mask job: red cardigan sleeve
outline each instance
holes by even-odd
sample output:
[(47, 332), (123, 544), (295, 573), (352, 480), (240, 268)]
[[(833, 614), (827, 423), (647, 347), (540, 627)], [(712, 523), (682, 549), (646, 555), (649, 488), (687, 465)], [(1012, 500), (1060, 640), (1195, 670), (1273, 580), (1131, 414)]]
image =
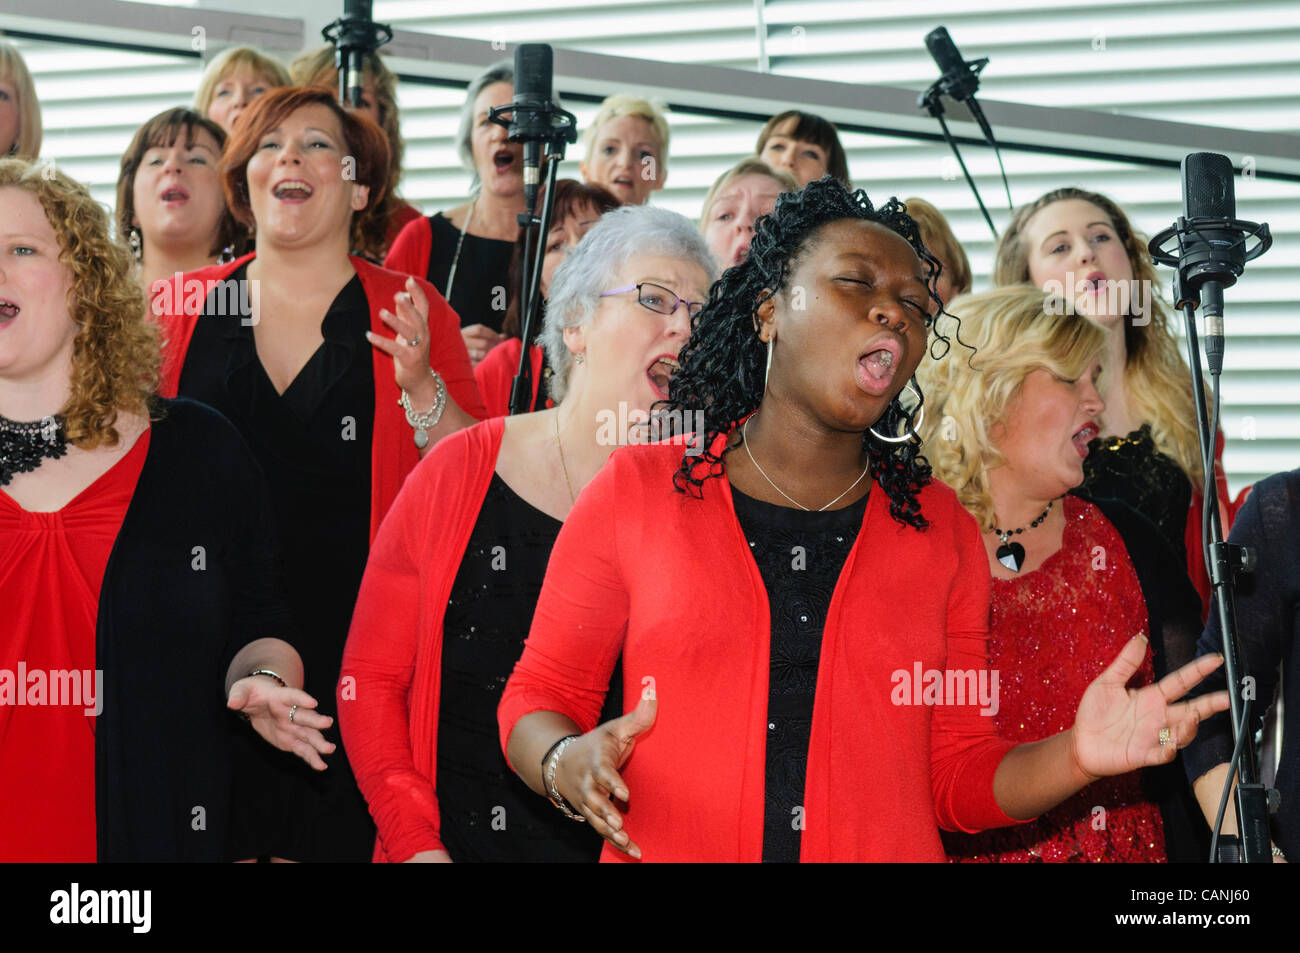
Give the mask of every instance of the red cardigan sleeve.
[(386, 269), (412, 275), (421, 279), (427, 278), (432, 245), (432, 233), (428, 218), (422, 216), (411, 221), (402, 228), (393, 242), (383, 264)]
[(498, 710), (501, 744), (508, 760), (509, 735), (520, 718), (535, 711), (553, 711), (570, 717), (584, 734), (596, 726), (612, 673), (627, 634), (630, 600), (622, 575), (616, 539), (618, 533), (617, 478), (619, 455), (617, 451), (581, 494), (557, 536), (525, 648), (504, 691)]
[(418, 276), (417, 282), (429, 301), (430, 364), (442, 377), (449, 394), (461, 409), (481, 421), (488, 416), (481, 397), (465, 343), (460, 331), (460, 319), (436, 288)]
[(404, 861), (420, 851), (441, 849), (439, 811), (433, 783), (416, 768), (411, 744), (410, 699), (421, 627), (422, 568), (428, 565), (427, 542), (436, 537), (432, 517), (440, 501), (430, 498), (430, 465), (437, 447), (405, 483), (372, 544), (344, 652), (337, 696), (340, 731), (353, 772), (378, 828), (378, 836), (387, 860)]
[[(993, 779), (1000, 761), (1015, 744), (996, 736), (992, 714), (981, 714), (979, 702), (969, 705), (935, 705), (932, 727), (931, 744), (932, 789), (937, 820), (941, 828), (969, 832), (1021, 823), (1000, 810), (993, 793)], [(992, 582), (986, 552), (974, 520), (952, 499), (952, 514), (943, 520), (954, 525), (953, 538), (960, 562), (949, 596), (946, 667), (948, 671), (987, 671), (987, 644)]]

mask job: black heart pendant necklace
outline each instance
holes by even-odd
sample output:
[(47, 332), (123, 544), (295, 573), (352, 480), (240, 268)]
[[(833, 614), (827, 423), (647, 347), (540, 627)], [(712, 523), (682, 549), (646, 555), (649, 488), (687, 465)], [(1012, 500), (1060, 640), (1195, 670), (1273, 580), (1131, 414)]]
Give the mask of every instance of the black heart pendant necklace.
[(1026, 530), (1035, 528), (1043, 522), (1054, 505), (1054, 501), (1049, 501), (1048, 505), (1040, 515), (1026, 527), (1022, 527), (1006, 531), (993, 527), (992, 532), (998, 535), (1001, 544), (995, 552), (995, 559), (1010, 571), (1019, 572), (1024, 563), (1025, 557), (1024, 547), (1018, 543), (1010, 542), (1011, 536), (1020, 534)]

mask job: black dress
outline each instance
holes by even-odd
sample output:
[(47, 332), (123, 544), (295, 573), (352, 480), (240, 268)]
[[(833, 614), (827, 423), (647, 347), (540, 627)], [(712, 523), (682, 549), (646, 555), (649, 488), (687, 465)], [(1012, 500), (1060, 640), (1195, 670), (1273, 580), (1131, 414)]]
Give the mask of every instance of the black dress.
[(771, 616), (768, 728), (765, 764), (765, 818), (762, 858), (764, 862), (799, 862), (805, 781), (822, 636), (834, 589), (863, 522), (868, 495), (840, 510), (807, 512), (771, 504), (747, 496), (732, 486), (735, 511), (767, 590)]
[[(359, 278), (354, 276), (333, 301), (321, 324), (324, 341), (282, 395), (276, 392), (258, 357), (252, 327), (238, 317), (212, 314), (213, 300), (198, 320), (180, 379), (179, 393), (215, 407), (237, 426), (267, 476), (285, 569), (289, 604), (299, 635), (294, 641), (306, 669), (305, 690), (317, 700), (321, 713), (335, 714), (333, 700), (349, 625), (369, 549), (371, 448), (374, 414), (374, 381), (371, 347), (363, 335), (370, 327), (370, 308)], [(316, 772), (299, 759), (242, 734), (236, 748), (236, 805), (232, 826), (232, 856), (238, 858), (270, 855), (298, 861), (368, 861), (376, 832), (347, 761), (335, 724), (325, 736), (339, 746), (325, 772)], [(230, 276), (235, 281), (246, 279), (245, 266)]]
[(1089, 445), (1089, 454), (1084, 461), (1084, 481), (1076, 493), (1089, 500), (1110, 499), (1121, 501), (1154, 523), (1185, 565), (1187, 561), (1185, 532), (1192, 495), (1192, 484), (1177, 462), (1157, 449), (1149, 425), (1144, 425), (1126, 436), (1097, 437)]
[[(441, 212), (429, 217), (432, 241), (426, 278), (445, 298), (460, 318), (462, 327), (480, 323), (500, 333), (507, 310), (516, 290), (510, 286), (509, 271), (516, 243), (465, 234), (461, 243), (461, 232)], [(446, 292), (453, 260), (457, 265), (450, 294)], [(455, 252), (459, 244), (460, 252), (458, 260)]]
[[(264, 636), (296, 642), (279, 572), (281, 562), (268, 526), (271, 510), (266, 484), (248, 447), (228, 421), (209, 408), (190, 400), (157, 400), (146, 459), (104, 572), (96, 622), (95, 665), (105, 673), (103, 707), (94, 731), (97, 858), (101, 863), (224, 862), (232, 801), (231, 734), (271, 747), (225, 707), (222, 686), (232, 659), (247, 643)], [(195, 566), (195, 547), (202, 546), (205, 559), (201, 571)]]
[[(521, 655), (554, 543), (562, 524), (526, 503), (494, 472), (455, 580), (444, 616), (436, 778), (441, 838), (453, 861), (544, 862), (597, 862), (604, 842), (588, 825), (569, 820), (546, 799), (538, 797), (507, 765), (500, 749), (497, 709), (508, 678)], [(621, 667), (616, 667), (600, 722), (621, 715)]]
[[(1275, 693), (1280, 687), (1283, 719), (1282, 746), (1274, 785), (1281, 795), (1280, 809), (1269, 818), (1273, 840), (1292, 864), (1300, 860), (1300, 638), (1296, 638), (1300, 625), (1300, 469), (1274, 475), (1256, 484), (1237, 515), (1228, 538), (1231, 542), (1253, 548), (1258, 559), (1253, 572), (1239, 576), (1235, 596), (1235, 610), (1242, 657), (1239, 677), (1250, 676), (1255, 679), (1255, 699), (1250, 703), (1249, 723), (1252, 730), (1261, 731), (1272, 708)], [(1229, 713), (1221, 712), (1203, 722), (1190, 746), (1183, 752), (1187, 776), (1192, 782), (1231, 757), (1233, 745)], [(1223, 651), (1223, 635), (1215, 605), (1197, 647), (1197, 655)], [(1222, 666), (1189, 693), (1189, 697), (1224, 688), (1226, 678)], [(1277, 678), (1279, 661), (1282, 666), (1282, 679)], [(1235, 812), (1235, 802), (1228, 805), (1228, 812)]]

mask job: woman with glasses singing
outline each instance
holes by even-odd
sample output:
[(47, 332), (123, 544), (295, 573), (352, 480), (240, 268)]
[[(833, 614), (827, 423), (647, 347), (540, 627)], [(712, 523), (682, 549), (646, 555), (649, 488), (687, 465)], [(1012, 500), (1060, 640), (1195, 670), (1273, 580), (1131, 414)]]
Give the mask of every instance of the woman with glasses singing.
[[(668, 411), (700, 412), (703, 455), (664, 444), (631, 447), (614, 455), (588, 486), (558, 536), (525, 648), (498, 710), (501, 740), (511, 765), (529, 787), (606, 838), (603, 860), (944, 860), (938, 828), (974, 830), (1030, 819), (1096, 778), (1171, 759), (1202, 717), (1228, 703), (1222, 692), (1191, 705), (1172, 703), (1219, 661), (1205, 658), (1138, 692), (1124, 687), (1145, 656), (1146, 643), (1136, 636), (1088, 690), (1070, 729), (1037, 744), (1017, 746), (995, 735), (986, 661), (990, 576), (978, 528), (948, 487), (932, 482), (912, 434), (919, 395), (909, 380), (925, 353), (936, 308), (934, 262), (896, 201), (875, 210), (864, 195), (824, 178), (780, 199), (773, 214), (759, 220), (749, 256), (715, 283), (673, 379)], [(615, 659), (622, 656), (624, 696), (642, 701), (624, 717), (601, 723), (600, 710)], [(957, 679), (977, 685), (970, 697), (934, 690)]]
[[(555, 271), (542, 339), (551, 365), (554, 408), (520, 416), (498, 417), (446, 439), (409, 477), (372, 548), (344, 655), (338, 698), (344, 744), (378, 829), (374, 858), (381, 861), (595, 861), (602, 843), (589, 829), (575, 827), (530, 793), (509, 770), (496, 743), (496, 712), (502, 689), (522, 649), (554, 540), (576, 499), (618, 444), (640, 438), (628, 425), (663, 397), (692, 320), (706, 297), (714, 266), (708, 248), (688, 219), (667, 210), (639, 206), (612, 211), (601, 219)], [(620, 693), (617, 685), (606, 700), (606, 717), (618, 715)]]

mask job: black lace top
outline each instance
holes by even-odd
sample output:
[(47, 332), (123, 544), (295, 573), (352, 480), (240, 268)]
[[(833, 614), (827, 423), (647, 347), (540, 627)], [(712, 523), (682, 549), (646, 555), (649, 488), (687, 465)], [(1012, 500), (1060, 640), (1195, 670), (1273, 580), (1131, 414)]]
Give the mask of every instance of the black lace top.
[(764, 862), (798, 862), (800, 853), (805, 778), (822, 635), (835, 586), (861, 526), (868, 496), (841, 510), (806, 512), (755, 500), (732, 488), (737, 516), (767, 590), (771, 614), (768, 728), (765, 771), (765, 820), (762, 857)]
[(1084, 482), (1078, 489), (1078, 494), (1090, 499), (1114, 499), (1123, 502), (1156, 525), (1185, 564), (1187, 556), (1184, 536), (1192, 494), (1191, 483), (1179, 464), (1156, 448), (1149, 424), (1125, 436), (1098, 437), (1089, 444), (1089, 454), (1084, 463)]
[[(508, 678), (523, 651), (552, 549), (562, 524), (524, 501), (494, 472), (454, 582), (444, 618), (436, 780), (441, 825), (440, 835), (453, 861), (498, 861), (597, 862), (604, 841), (586, 825), (569, 820), (545, 798), (538, 797), (508, 768), (499, 744), (497, 709)], [(621, 671), (616, 667), (600, 722), (621, 715)]]

